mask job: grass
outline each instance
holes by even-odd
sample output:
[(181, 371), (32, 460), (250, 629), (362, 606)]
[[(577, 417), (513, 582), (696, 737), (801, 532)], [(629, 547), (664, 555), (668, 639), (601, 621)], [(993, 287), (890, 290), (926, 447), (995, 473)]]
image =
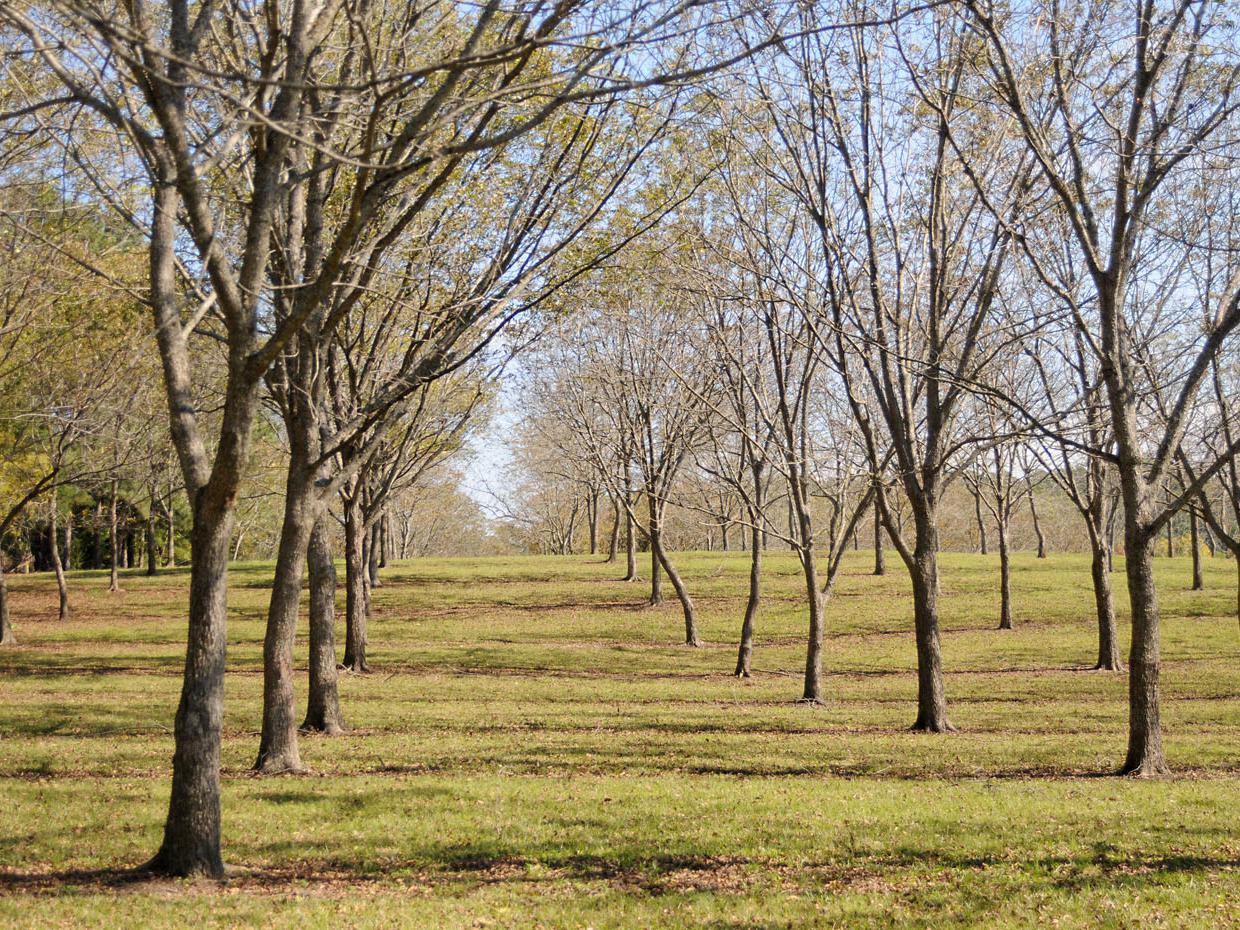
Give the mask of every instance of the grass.
[(798, 706), (805, 622), (795, 561), (772, 553), (751, 681), (731, 678), (747, 566), (742, 554), (683, 554), (680, 559), (702, 614), (703, 649), (681, 647), (679, 607), (642, 608), (643, 588), (615, 581), (618, 571), (589, 557), (422, 560), (389, 567), (371, 628), (374, 674), (341, 678), (348, 735), (302, 740), (308, 776), (254, 777), (260, 715), (262, 624), (271, 566), (242, 565), (233, 570), (224, 751), (224, 853), (238, 874), (226, 884), (138, 881), (124, 871), (153, 853), (162, 827), (183, 648), (186, 572), (123, 576), (123, 593), (109, 595), (103, 573), (73, 573), (74, 618), (57, 623), (50, 577), (10, 577), (17, 647), (0, 651), (0, 927), (596, 927), (1240, 927), (1240, 652), (1233, 562), (1208, 560), (1205, 592), (1188, 592), (1188, 560), (1158, 560), (1163, 627), (1165, 741), (1175, 777), (1151, 782), (1104, 777), (1123, 759), (1126, 678), (1087, 670), (1095, 654), (1088, 561), (1075, 555), (1015, 559), (1016, 631), (997, 632), (997, 561), (967, 554), (943, 557), (943, 646), (954, 735), (910, 734), (916, 683), (907, 578), (897, 563), (883, 579), (868, 575), (866, 552), (851, 556), (828, 612), (827, 707)]

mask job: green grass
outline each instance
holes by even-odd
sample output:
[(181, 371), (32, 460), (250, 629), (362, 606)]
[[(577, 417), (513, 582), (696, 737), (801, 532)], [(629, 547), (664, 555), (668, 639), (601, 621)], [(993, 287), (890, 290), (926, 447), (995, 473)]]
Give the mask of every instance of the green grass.
[(730, 674), (747, 570), (744, 555), (701, 554), (679, 557), (701, 612), (703, 649), (682, 647), (678, 605), (643, 609), (644, 587), (617, 583), (615, 568), (586, 557), (425, 560), (389, 567), (371, 628), (373, 675), (341, 678), (347, 736), (302, 739), (308, 776), (253, 777), (260, 713), (262, 624), (270, 565), (238, 565), (232, 576), (224, 763), (224, 854), (239, 871), (227, 884), (135, 881), (123, 871), (153, 853), (162, 827), (183, 648), (186, 572), (124, 577), (122, 594), (108, 594), (102, 573), (74, 573), (74, 619), (57, 623), (50, 577), (10, 577), (17, 647), (0, 651), (0, 927), (615, 927), (1240, 927), (1240, 647), (1232, 561), (1207, 561), (1207, 591), (1189, 592), (1187, 560), (1160, 560), (1165, 743), (1175, 777), (1151, 782), (1108, 777), (1123, 758), (1126, 678), (1087, 670), (1096, 652), (1087, 560), (1074, 555), (1015, 559), (1016, 631), (998, 633), (995, 558), (944, 556), (943, 643), (953, 736), (910, 734), (916, 683), (907, 578), (898, 562), (884, 579), (869, 576), (866, 552), (851, 556), (828, 612), (827, 707), (798, 706), (805, 625), (795, 561), (783, 552), (770, 557), (752, 681), (736, 681)]

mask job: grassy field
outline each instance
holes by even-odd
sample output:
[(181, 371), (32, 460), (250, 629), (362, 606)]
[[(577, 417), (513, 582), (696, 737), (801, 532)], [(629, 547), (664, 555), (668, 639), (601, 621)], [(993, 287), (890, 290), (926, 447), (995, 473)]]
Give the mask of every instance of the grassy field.
[(702, 649), (681, 647), (679, 607), (642, 608), (645, 588), (616, 582), (617, 570), (588, 557), (431, 560), (393, 564), (378, 591), (370, 641), (375, 673), (341, 678), (347, 736), (303, 739), (307, 776), (253, 777), (260, 713), (262, 622), (271, 566), (246, 564), (233, 571), (224, 763), (224, 853), (238, 874), (226, 884), (135, 881), (123, 872), (155, 851), (163, 822), (183, 645), (186, 572), (123, 576), (123, 593), (108, 594), (103, 574), (74, 573), (74, 619), (56, 622), (51, 577), (10, 577), (17, 646), (0, 652), (0, 927), (602, 928), (951, 927), (1240, 927), (1240, 649), (1232, 561), (1207, 561), (1207, 591), (1189, 592), (1187, 560), (1161, 560), (1166, 748), (1176, 776), (1153, 782), (1104, 777), (1123, 760), (1126, 678), (1087, 670), (1095, 654), (1088, 562), (1076, 556), (1015, 560), (1016, 631), (997, 632), (997, 561), (954, 554), (944, 557), (943, 644), (954, 735), (910, 734), (916, 683), (907, 578), (898, 562), (874, 579), (863, 552), (850, 558), (828, 612), (827, 707), (798, 706), (805, 626), (795, 562), (784, 553), (770, 557), (752, 681), (731, 678), (747, 565), (743, 555), (683, 554), (682, 565), (701, 610)]

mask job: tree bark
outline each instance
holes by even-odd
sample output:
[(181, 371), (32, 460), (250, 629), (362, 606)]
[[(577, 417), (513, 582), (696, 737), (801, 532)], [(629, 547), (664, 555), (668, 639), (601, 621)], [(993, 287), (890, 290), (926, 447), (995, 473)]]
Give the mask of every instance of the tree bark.
[(620, 509), (618, 504), (613, 499), (613, 519), (609, 535), (607, 563), (612, 563), (616, 561), (618, 552), (620, 525)]
[(874, 507), (874, 525), (873, 529), (874, 541), (874, 568), (873, 573), (876, 577), (885, 575), (885, 554), (883, 532), (880, 510), (876, 500)]
[[(266, 626), (263, 657), (264, 665), (263, 718), (259, 750), (254, 769), (265, 774), (302, 771), (303, 767), (299, 756), (293, 676), (293, 653), (308, 543), (316, 519), (313, 478), (303, 444), (305, 436), (292, 435), (290, 444), (292, 448), (287, 472), (285, 505)], [(291, 433), (305, 432), (294, 426)]]
[(685, 626), (685, 645), (696, 647), (702, 645), (697, 633), (694, 605), (680, 576), (664, 550), (661, 537), (661, 529), (653, 531), (651, 548), (656, 560), (655, 568), (661, 565), (668, 576), (682, 606)]
[(372, 526), (368, 536), (367, 555), (368, 577), (368, 583), (371, 590), (382, 586), (379, 569), (380, 569), (382, 545), (381, 530), (381, 520), (377, 520)]
[(145, 527), (146, 559), (147, 564), (146, 571), (146, 576), (154, 576), (157, 572), (158, 550), (158, 542), (156, 536), (156, 520), (154, 487), (151, 487), (151, 497)]
[(1033, 527), (1037, 541), (1037, 559), (1043, 559), (1047, 558), (1046, 538), (1041, 526), (1040, 519), (1036, 504), (1035, 493), (1031, 485), (1028, 491), (1028, 499)]
[(915, 636), (918, 660), (918, 715), (911, 729), (918, 731), (937, 732), (955, 731), (947, 716), (946, 697), (943, 677), (937, 601), (939, 591), (937, 561), (938, 539), (932, 516), (917, 515), (917, 538), (910, 572), (913, 590)]
[(1123, 665), (1120, 655), (1110, 575), (1109, 557), (1107, 551), (1105, 529), (1090, 527), (1091, 556), (1091, 569), (1095, 598), (1098, 627), (1098, 656), (1095, 668), (1099, 670), (1122, 671)]
[(175, 548), (175, 515), (173, 499), (173, 492), (170, 487), (169, 492), (167, 511), (167, 532), (166, 549), (167, 547), (165, 566), (171, 568), (175, 567), (176, 563)]
[(63, 622), (69, 618), (69, 602), (67, 584), (58, 541), (58, 486), (54, 481), (50, 492), (49, 515), (49, 548), (57, 583), (59, 603), (58, 612), (58, 619)]
[(308, 545), (308, 566), (310, 593), (310, 631), (309, 690), (306, 716), (301, 729), (337, 736), (345, 730), (338, 695), (338, 679), (334, 636), (335, 630), (335, 608), (336, 574), (330, 547), (329, 517), (324, 511), (315, 524)]
[(1204, 589), (1204, 583), (1202, 571), (1198, 517), (1195, 512), (1190, 511), (1190, 539), (1192, 562), (1192, 590), (1197, 591)]
[(761, 577), (762, 557), (761, 534), (763, 511), (762, 507), (763, 483), (762, 479), (763, 463), (757, 458), (750, 465), (754, 486), (752, 506), (749, 510), (750, 530), (750, 572), (748, 597), (742, 627), (735, 673), (737, 677), (750, 678), (752, 673), (753, 630), (761, 599)]
[(1134, 525), (1137, 516), (1128, 514), (1126, 505), (1125, 562), (1132, 612), (1132, 639), (1129, 658), (1129, 736), (1127, 756), (1121, 773), (1146, 776), (1168, 773), (1161, 738), (1159, 682), (1160, 670), (1159, 611), (1153, 572), (1153, 539), (1145, 535)]
[(8, 593), (4, 561), (4, 554), (0, 550), (0, 646), (16, 644), (16, 640), (11, 624), (8, 601)]
[(345, 527), (346, 610), (346, 645), (343, 663), (345, 667), (358, 672), (369, 672), (366, 653), (367, 641), (367, 624), (366, 593), (364, 589), (364, 523), (360, 500), (354, 495), (353, 499), (344, 499)]
[(196, 494), (191, 533), (191, 565), (189, 623), (183, 687), (174, 725), (175, 747), (170, 802), (162, 846), (146, 868), (169, 875), (223, 877), (223, 867), (220, 852), (220, 749), (226, 645), (228, 553), (232, 529), (231, 497), (224, 503), (215, 502), (209, 488)]
[(597, 489), (592, 489), (587, 500), (589, 540), (589, 555), (598, 555), (599, 504), (599, 493)]
[(801, 548), (799, 553), (808, 597), (809, 619), (809, 630), (802, 702), (818, 704), (824, 703), (822, 687), (822, 660), (825, 632), (825, 626), (823, 614), (824, 596), (818, 587), (815, 558), (811, 541), (810, 545)]
[(118, 479), (113, 478), (110, 487), (110, 502), (109, 506), (110, 534), (110, 573), (109, 592), (119, 592), (118, 560), (119, 556), (118, 521)]
[(973, 491), (975, 507), (975, 516), (979, 537), (979, 553), (982, 555), (988, 555), (988, 545), (987, 532), (982, 512), (980, 495), (980, 491), (976, 487)]
[(998, 531), (999, 538), (1001, 607), (999, 630), (1013, 630), (1010, 557), (1007, 522), (1004, 520), (999, 522)]

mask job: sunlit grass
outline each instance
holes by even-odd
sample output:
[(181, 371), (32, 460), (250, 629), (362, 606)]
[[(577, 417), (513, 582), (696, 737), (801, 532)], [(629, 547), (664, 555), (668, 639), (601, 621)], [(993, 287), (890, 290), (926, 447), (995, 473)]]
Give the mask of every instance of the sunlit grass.
[(916, 687), (907, 578), (893, 556), (886, 578), (872, 577), (866, 552), (851, 555), (828, 611), (827, 707), (798, 706), (805, 626), (794, 559), (771, 552), (752, 681), (731, 677), (747, 568), (743, 554), (679, 555), (699, 607), (704, 648), (684, 648), (677, 604), (644, 609), (644, 587), (617, 581), (618, 570), (589, 557), (426, 560), (391, 565), (376, 596), (370, 646), (375, 673), (341, 678), (348, 735), (302, 740), (309, 776), (260, 779), (248, 774), (259, 740), (262, 626), (270, 565), (234, 567), (224, 759), (225, 857), (241, 871), (228, 885), (131, 882), (119, 870), (153, 853), (162, 824), (183, 645), (186, 572), (124, 576), (122, 594), (108, 594), (102, 573), (74, 574), (74, 618), (57, 623), (50, 577), (10, 577), (17, 648), (0, 650), (0, 926), (556, 927), (1009, 926), (1236, 926), (1240, 920), (1240, 642), (1232, 561), (1207, 560), (1207, 591), (1189, 592), (1188, 560), (1158, 560), (1163, 613), (1164, 723), (1173, 779), (1144, 783), (1108, 777), (1122, 759), (1126, 716), (1124, 676), (1088, 671), (1096, 651), (1088, 562), (1076, 555), (1015, 559), (1017, 630), (999, 633), (995, 557), (945, 555), (941, 621), (951, 718), (961, 732), (939, 737), (909, 733)]

